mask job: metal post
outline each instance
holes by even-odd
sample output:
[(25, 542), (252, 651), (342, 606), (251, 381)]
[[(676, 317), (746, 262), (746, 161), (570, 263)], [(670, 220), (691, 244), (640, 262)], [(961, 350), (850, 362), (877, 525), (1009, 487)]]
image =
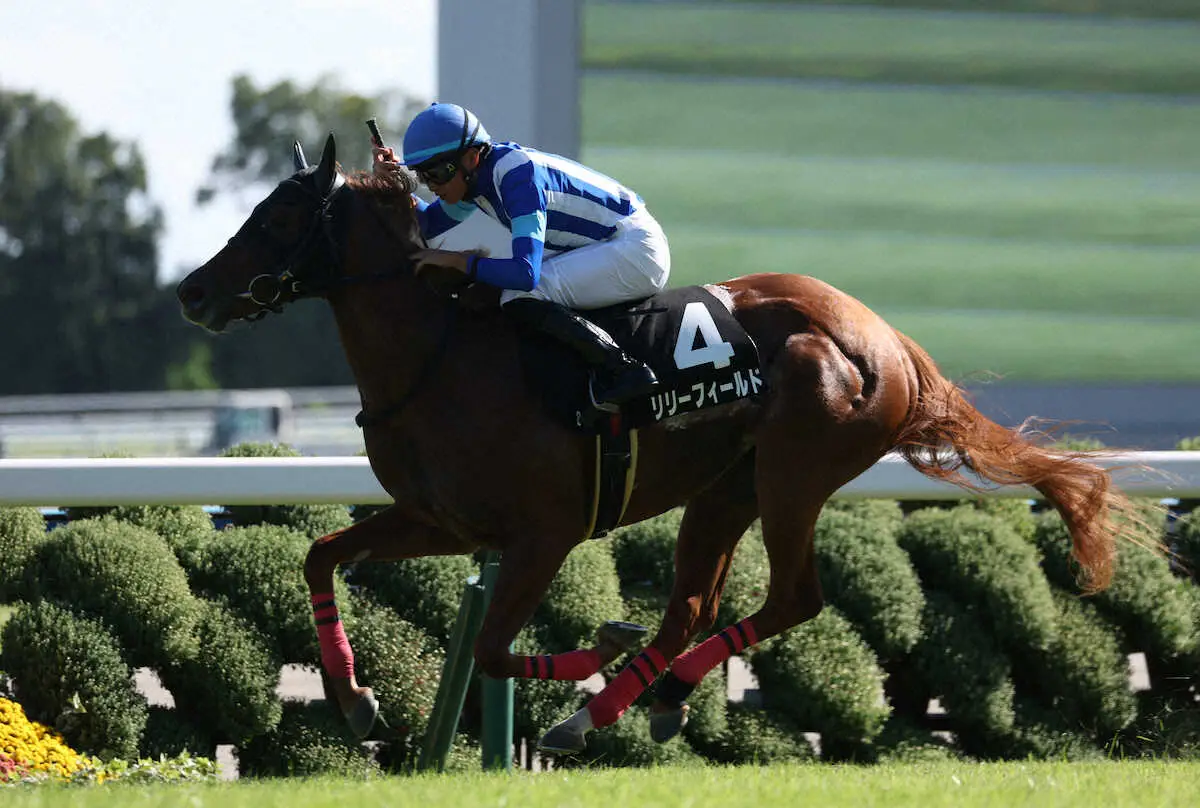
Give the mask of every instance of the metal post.
[(483, 619), (485, 608), (484, 587), (476, 575), (468, 579), (452, 633), (429, 725), (418, 762), (418, 770), (443, 770), (450, 751), (470, 681), (474, 663), (473, 645)]
[[(512, 678), (496, 679), (484, 675), (482, 679), (482, 765), (484, 769), (500, 769), (511, 771), (513, 767), (514, 699), (514, 684)], [(490, 602), (499, 568), (499, 553), (489, 552), (483, 561), (482, 574), (485, 610)]]

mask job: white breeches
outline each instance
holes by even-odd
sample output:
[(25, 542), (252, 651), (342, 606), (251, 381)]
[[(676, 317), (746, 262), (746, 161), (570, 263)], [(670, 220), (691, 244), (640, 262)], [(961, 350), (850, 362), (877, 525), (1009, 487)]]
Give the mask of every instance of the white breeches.
[(663, 290), (667, 284), (670, 268), (670, 255), (668, 241), (659, 224), (645, 208), (636, 211), (618, 223), (616, 231), (610, 239), (560, 253), (543, 260), (538, 285), (530, 292), (506, 290), (501, 294), (501, 305), (518, 298), (533, 297), (551, 301), (573, 309), (592, 309), (647, 297)]

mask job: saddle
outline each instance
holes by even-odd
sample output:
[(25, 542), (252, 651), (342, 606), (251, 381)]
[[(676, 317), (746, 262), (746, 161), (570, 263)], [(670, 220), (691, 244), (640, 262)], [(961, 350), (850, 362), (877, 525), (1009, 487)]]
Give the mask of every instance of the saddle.
[(588, 536), (597, 539), (621, 521), (636, 472), (637, 429), (762, 394), (764, 388), (756, 344), (720, 300), (702, 285), (672, 289), (642, 300), (577, 313), (606, 330), (627, 354), (651, 366), (660, 382), (648, 396), (625, 403), (618, 414), (597, 408), (590, 394), (589, 368), (575, 352), (559, 342), (531, 332), (522, 334), (521, 360), (526, 383), (537, 391), (547, 414), (574, 430), (596, 437), (595, 493), (589, 518)]

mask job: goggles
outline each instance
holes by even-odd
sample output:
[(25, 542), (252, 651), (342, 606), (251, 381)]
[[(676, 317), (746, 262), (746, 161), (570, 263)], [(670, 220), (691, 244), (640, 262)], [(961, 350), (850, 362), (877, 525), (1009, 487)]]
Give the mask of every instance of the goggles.
[(426, 186), (443, 185), (452, 180), (459, 170), (457, 159), (432, 162), (415, 168), (415, 172), (419, 180)]

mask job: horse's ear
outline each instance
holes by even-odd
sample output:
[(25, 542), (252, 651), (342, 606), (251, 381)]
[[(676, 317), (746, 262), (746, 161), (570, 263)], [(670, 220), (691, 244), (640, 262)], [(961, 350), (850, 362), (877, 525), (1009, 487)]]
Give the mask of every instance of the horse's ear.
[(336, 154), (336, 146), (334, 136), (331, 132), (327, 138), (315, 178), (317, 188), (326, 193), (332, 190), (337, 177)]
[(293, 159), (295, 171), (299, 172), (307, 168), (308, 165), (304, 151), (299, 141), (294, 141), (293, 146)]

